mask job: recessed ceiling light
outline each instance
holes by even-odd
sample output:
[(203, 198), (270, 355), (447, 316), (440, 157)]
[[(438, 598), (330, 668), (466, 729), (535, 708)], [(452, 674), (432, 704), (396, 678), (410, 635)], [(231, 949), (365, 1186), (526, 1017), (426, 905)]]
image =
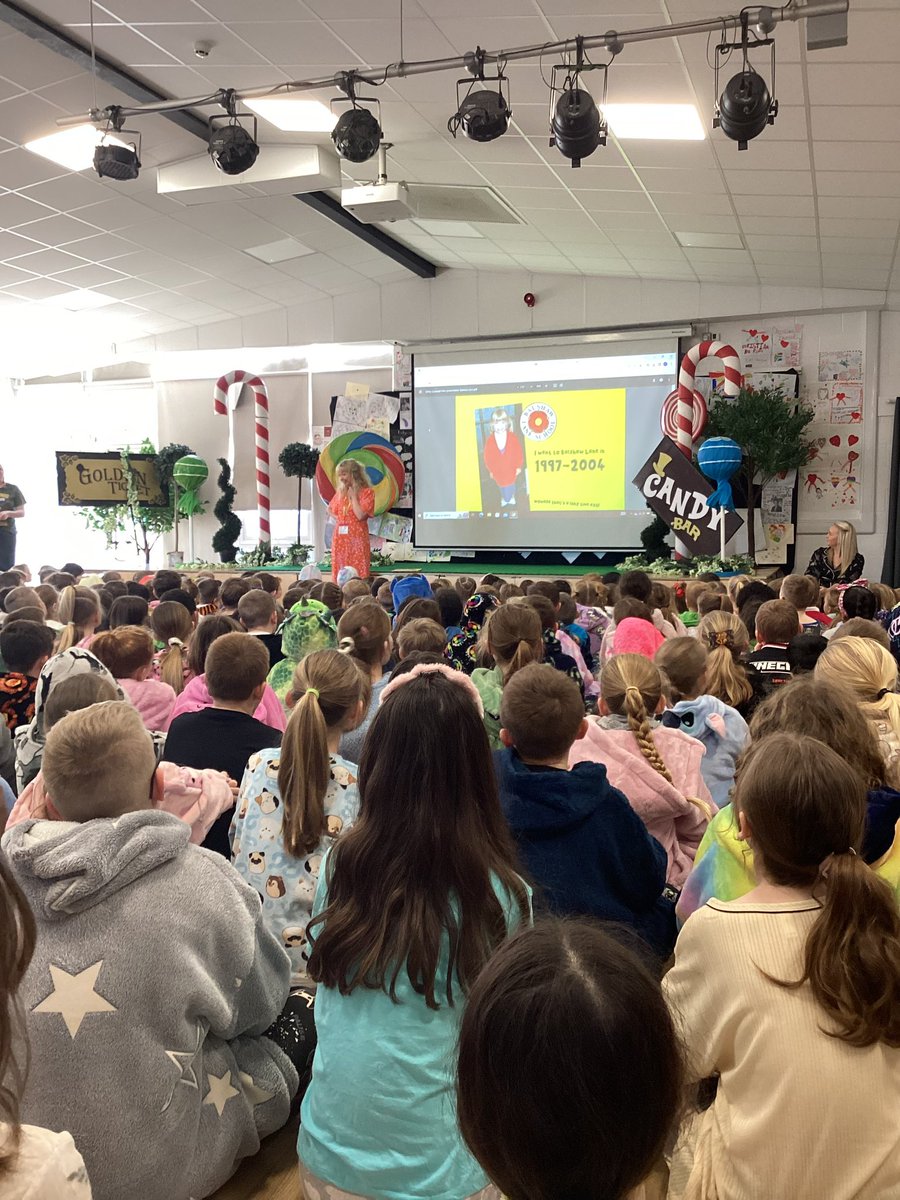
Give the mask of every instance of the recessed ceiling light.
[(315, 253), (313, 249), (291, 237), (270, 243), (245, 249), (244, 252), (268, 264), (273, 264), (301, 257)]
[(292, 96), (277, 96), (241, 101), (252, 111), (282, 131), (311, 133), (322, 132), (330, 133), (334, 127), (337, 117), (327, 105), (318, 100), (296, 98)]
[(49, 297), (44, 302), (71, 311), (82, 311), (100, 308), (117, 302), (115, 298), (100, 292), (89, 289), (75, 289)]
[(426, 232), (438, 237), (454, 237), (483, 238), (484, 235), (468, 222), (464, 221), (429, 219), (418, 219), (413, 222)]
[(603, 106), (603, 111), (612, 132), (618, 139), (681, 140), (704, 140), (705, 132), (703, 124), (695, 106), (688, 104), (649, 104), (608, 104)]
[(736, 233), (715, 233), (675, 232), (675, 236), (682, 246), (690, 248), (735, 249), (744, 249), (743, 243), (740, 235)]
[[(84, 124), (65, 129), (24, 143), (25, 148), (69, 170), (77, 172), (93, 168), (95, 149), (104, 136), (104, 131), (91, 124)], [(109, 144), (130, 148), (129, 144), (111, 134), (106, 134), (105, 141)]]

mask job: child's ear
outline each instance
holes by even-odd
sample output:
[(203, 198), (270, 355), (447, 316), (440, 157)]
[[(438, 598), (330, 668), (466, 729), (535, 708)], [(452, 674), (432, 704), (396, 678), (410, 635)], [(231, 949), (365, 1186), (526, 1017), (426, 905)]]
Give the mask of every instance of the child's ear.
[(574, 741), (582, 740), (586, 736), (589, 727), (587, 719), (583, 718), (575, 736)]
[(514, 748), (514, 742), (512, 736), (508, 730), (502, 727), (499, 733), (499, 740), (505, 748), (512, 749)]
[(154, 807), (159, 807), (162, 803), (164, 797), (165, 785), (165, 773), (162, 767), (157, 767), (152, 775), (150, 783), (150, 796), (151, 802)]
[(654, 715), (659, 715), (664, 712), (667, 706), (665, 695), (661, 695), (655, 709)]
[(598, 710), (602, 716), (609, 716), (611, 711), (607, 702), (601, 697), (598, 703)]
[(293, 709), (297, 702), (297, 697), (293, 690), (289, 689), (285, 696), (284, 701), (285, 704), (288, 709)]
[(257, 703), (261, 702), (267, 685), (265, 680), (254, 689), (252, 694)]
[(738, 832), (737, 837), (739, 841), (749, 842), (752, 835), (752, 831), (745, 812), (739, 810), (736, 815), (738, 820)]

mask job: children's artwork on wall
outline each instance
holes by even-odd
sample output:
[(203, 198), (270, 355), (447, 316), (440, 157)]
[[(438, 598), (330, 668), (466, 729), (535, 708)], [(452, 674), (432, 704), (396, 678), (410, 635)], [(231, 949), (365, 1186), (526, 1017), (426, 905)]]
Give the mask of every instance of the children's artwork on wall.
[(819, 383), (825, 383), (831, 381), (862, 381), (862, 350), (850, 350), (838, 351), (824, 350), (819, 353)]

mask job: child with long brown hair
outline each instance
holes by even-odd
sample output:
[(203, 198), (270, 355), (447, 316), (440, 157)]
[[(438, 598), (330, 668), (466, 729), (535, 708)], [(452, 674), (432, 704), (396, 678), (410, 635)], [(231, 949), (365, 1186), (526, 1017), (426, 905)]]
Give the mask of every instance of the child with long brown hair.
[[(463, 1198), (482, 1194), (488, 1181), (462, 1142), (453, 1109), (453, 1054), (465, 998), (492, 952), (517, 925), (530, 922), (530, 893), (518, 874), (515, 850), (501, 809), (477, 692), (467, 676), (445, 665), (419, 665), (386, 687), (359, 765), (360, 815), (354, 827), (330, 850), (320, 875), (311, 927), (310, 975), (318, 982), (315, 1007), (318, 1040), (312, 1080), (303, 1103), (299, 1144), (301, 1179), (307, 1195), (439, 1197)], [(362, 1100), (371, 1093), (377, 1079), (377, 1104)]]
[(658, 718), (666, 708), (661, 675), (654, 663), (640, 654), (620, 654), (607, 661), (601, 673), (600, 718), (588, 720), (588, 731), (583, 739), (574, 743), (569, 757), (570, 764), (584, 760), (604, 763), (610, 783), (623, 792), (650, 832), (668, 853), (667, 882), (679, 889), (687, 876), (707, 824), (716, 808), (699, 766), (705, 751), (699, 741), (680, 730), (659, 725)]
[(475, 668), (471, 678), (480, 695), (484, 709), (484, 722), (492, 750), (500, 749), (500, 706), (503, 688), (516, 673), (528, 664), (544, 662), (544, 643), (540, 616), (531, 604), (506, 603), (490, 615), (485, 627), (486, 648), (494, 663), (492, 668)]
[(322, 858), (328, 847), (355, 821), (359, 806), (355, 766), (340, 756), (338, 749), (343, 734), (358, 725), (367, 709), (371, 687), (369, 679), (350, 657), (335, 650), (313, 651), (296, 667), (288, 700), (292, 712), (280, 748), (263, 750), (249, 759), (230, 832), (233, 865), (247, 882), (261, 894), (264, 921), (292, 957), (292, 986), (310, 987), (306, 931)]
[(153, 677), (169, 685), (177, 695), (181, 693), (194, 674), (189, 664), (188, 653), (189, 644), (194, 633), (194, 625), (191, 615), (183, 604), (173, 601), (163, 601), (152, 610), (149, 618), (151, 630), (160, 648), (153, 658)]
[(371, 687), (367, 710), (362, 720), (344, 734), (340, 746), (340, 755), (353, 764), (358, 763), (366, 734), (377, 711), (382, 689), (386, 684), (385, 666), (391, 657), (391, 621), (384, 608), (374, 599), (357, 601), (349, 607), (339, 621), (337, 631), (339, 650), (354, 660), (369, 680)]
[(885, 1200), (900, 1194), (900, 1129), (895, 1118), (900, 1096), (900, 917), (893, 892), (862, 860), (867, 791), (861, 775), (829, 746), (804, 735), (777, 733), (753, 745), (741, 767), (733, 801), (741, 839), (752, 845), (757, 886), (738, 901), (711, 900), (685, 924), (663, 987), (685, 1040), (689, 1073), (694, 1080), (720, 1076), (714, 1103), (685, 1127), (672, 1164), (668, 1200), (717, 1196), (746, 1200), (778, 1196), (801, 1200)]

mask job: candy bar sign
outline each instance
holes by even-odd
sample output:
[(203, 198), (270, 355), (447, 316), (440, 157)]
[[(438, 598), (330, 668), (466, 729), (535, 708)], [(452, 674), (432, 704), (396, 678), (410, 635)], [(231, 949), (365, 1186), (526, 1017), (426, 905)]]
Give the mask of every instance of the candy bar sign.
[[(694, 555), (715, 555), (719, 553), (720, 543), (719, 528), (723, 513), (709, 508), (708, 499), (715, 489), (669, 437), (663, 437), (653, 453), (634, 478), (633, 483), (640, 489), (652, 511), (661, 518)], [(731, 540), (745, 522), (735, 512), (725, 511), (726, 542)]]

